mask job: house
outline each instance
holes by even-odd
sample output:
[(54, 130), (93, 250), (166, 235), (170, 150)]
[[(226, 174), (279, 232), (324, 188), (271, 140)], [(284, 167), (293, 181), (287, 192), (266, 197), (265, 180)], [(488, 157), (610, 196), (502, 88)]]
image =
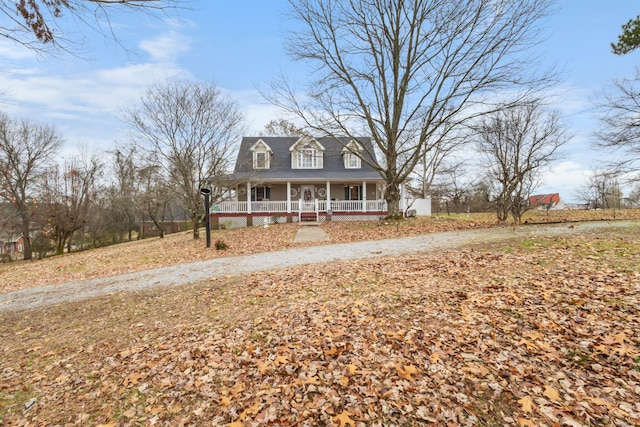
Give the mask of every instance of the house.
[(7, 241), (0, 240), (0, 254), (4, 255), (5, 254), (20, 254), (24, 252), (24, 240), (22, 236), (10, 236)]
[(550, 194), (533, 195), (529, 197), (529, 204), (532, 209), (536, 209), (547, 210), (551, 209), (558, 208), (560, 204), (560, 198), (559, 193), (554, 193)]
[(378, 219), (386, 214), (386, 203), (383, 198), (384, 182), (379, 173), (366, 161), (375, 162), (375, 155), (370, 138), (315, 138), (304, 136), (300, 137), (244, 137), (240, 145), (234, 172), (223, 180), (223, 184), (232, 190), (230, 199), (211, 205), (212, 227), (237, 227), (281, 222)]

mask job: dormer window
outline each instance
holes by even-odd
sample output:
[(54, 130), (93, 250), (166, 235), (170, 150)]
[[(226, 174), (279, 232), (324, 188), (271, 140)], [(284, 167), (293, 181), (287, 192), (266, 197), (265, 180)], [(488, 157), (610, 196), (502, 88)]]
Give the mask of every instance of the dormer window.
[(306, 169), (313, 168), (317, 168), (318, 161), (317, 160), (318, 157), (317, 150), (309, 147), (305, 147), (298, 151), (298, 168)]
[(345, 169), (361, 169), (361, 157), (359, 153), (364, 149), (360, 144), (355, 141), (352, 141), (344, 147), (342, 151)]
[(344, 160), (345, 168), (350, 169), (360, 169), (361, 167), (361, 160), (359, 156), (357, 154), (348, 152), (350, 153), (345, 153), (344, 158)]
[(254, 155), (254, 168), (257, 169), (266, 169), (268, 168), (267, 157), (267, 152), (255, 152)]
[(259, 140), (250, 148), (253, 153), (253, 169), (269, 169), (272, 152), (271, 148), (262, 140)]
[(302, 137), (290, 149), (292, 156), (292, 169), (323, 169), (323, 156), (324, 148), (317, 140)]

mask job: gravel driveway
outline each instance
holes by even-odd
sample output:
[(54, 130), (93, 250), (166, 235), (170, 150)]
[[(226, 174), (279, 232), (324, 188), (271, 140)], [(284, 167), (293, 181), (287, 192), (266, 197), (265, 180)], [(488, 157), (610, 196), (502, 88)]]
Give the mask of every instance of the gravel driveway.
[(504, 241), (523, 237), (571, 234), (614, 226), (619, 227), (636, 226), (640, 225), (639, 221), (623, 221), (619, 222), (595, 222), (567, 224), (524, 226), (516, 228), (498, 228), (436, 233), (404, 238), (337, 244), (330, 244), (243, 256), (215, 259), (114, 276), (104, 277), (22, 290), (0, 295), (0, 312), (30, 309), (66, 302), (81, 300), (108, 294), (132, 291), (169, 286), (177, 286), (218, 277), (256, 272), (306, 264), (330, 262), (337, 260), (350, 260), (384, 256), (399, 256), (404, 254), (453, 249), (476, 243), (486, 243)]

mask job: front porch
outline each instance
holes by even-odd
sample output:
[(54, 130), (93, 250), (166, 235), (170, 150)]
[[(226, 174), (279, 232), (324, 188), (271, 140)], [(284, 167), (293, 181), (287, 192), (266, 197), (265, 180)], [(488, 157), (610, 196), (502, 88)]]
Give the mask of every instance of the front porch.
[(213, 204), (211, 210), (212, 223), (214, 228), (234, 228), (248, 226), (264, 225), (288, 222), (317, 221), (315, 222), (334, 221), (374, 220), (386, 216), (387, 210), (386, 201), (381, 199), (373, 200), (307, 200), (297, 199), (299, 200), (275, 201), (225, 201)]
[(386, 202), (383, 198), (382, 185), (379, 180), (347, 181), (337, 182), (331, 181), (305, 180), (297, 181), (288, 180), (284, 182), (273, 181), (269, 182), (245, 182), (234, 186), (229, 199), (211, 205), (212, 223), (214, 227), (234, 228), (255, 225), (272, 224), (282, 222), (371, 220), (385, 216), (387, 212)]

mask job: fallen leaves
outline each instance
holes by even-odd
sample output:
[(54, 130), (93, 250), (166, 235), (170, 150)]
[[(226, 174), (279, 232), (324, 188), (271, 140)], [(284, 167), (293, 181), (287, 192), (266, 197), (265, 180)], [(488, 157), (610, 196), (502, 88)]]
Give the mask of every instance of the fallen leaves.
[(559, 402), (562, 400), (558, 391), (552, 387), (547, 385), (546, 387), (545, 385), (545, 390), (543, 393), (543, 395), (550, 399), (553, 402)]
[(354, 420), (350, 418), (351, 413), (350, 415), (347, 411), (343, 411), (332, 419), (336, 422), (337, 422), (339, 427), (345, 427), (349, 425), (353, 427), (355, 426), (355, 424)]
[[(640, 273), (633, 257), (619, 257), (620, 250), (640, 252), (637, 233), (627, 231), (605, 242), (598, 236), (540, 240), (538, 252), (519, 244), (460, 251), (300, 267), (135, 296), (117, 295), (72, 306), (77, 319), (67, 326), (69, 308), (1, 317), (0, 336), (6, 346), (0, 349), (0, 412), (5, 423), (111, 425), (322, 425), (346, 427), (365, 425), (501, 425), (510, 426), (640, 424)], [(36, 396), (38, 402), (23, 414), (24, 403)], [(84, 414), (70, 421), (70, 413)]]
[(518, 400), (518, 402), (521, 406), (522, 412), (527, 413), (532, 413), (533, 411), (534, 404), (532, 398), (528, 396), (526, 396)]
[(399, 377), (406, 380), (410, 381), (414, 381), (413, 375), (417, 375), (418, 371), (416, 367), (412, 365), (409, 365), (405, 366), (395, 366), (396, 371)]

